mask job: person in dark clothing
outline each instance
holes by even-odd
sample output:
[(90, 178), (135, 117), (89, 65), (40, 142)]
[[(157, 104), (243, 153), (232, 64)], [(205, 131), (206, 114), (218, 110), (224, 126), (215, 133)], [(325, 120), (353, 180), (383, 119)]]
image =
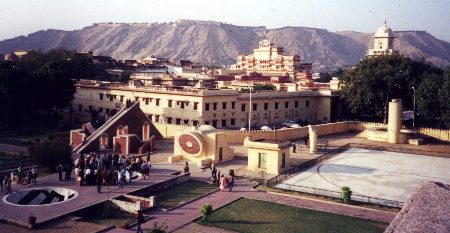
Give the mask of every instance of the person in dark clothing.
[(70, 161), (67, 166), (66, 168), (65, 175), (65, 180), (68, 181), (70, 180), (72, 171), (73, 170), (72, 166), (72, 162)]
[(96, 181), (97, 185), (97, 189), (98, 193), (101, 193), (101, 189), (103, 182), (103, 180), (102, 171), (100, 170), (97, 171), (97, 177), (96, 175), (97, 179)]
[(3, 182), (4, 184), (5, 176), (2, 174), (0, 174), (0, 192), (3, 192), (3, 186), (4, 188)]
[(62, 179), (63, 167), (61, 162), (60, 162), (57, 167), (57, 169), (59, 177), (59, 181), (60, 181), (64, 180)]
[(137, 231), (135, 232), (139, 233), (143, 233), (142, 229), (141, 228), (141, 224), (144, 223), (144, 217), (141, 211), (142, 210), (138, 210), (136, 215), (137, 225)]
[(184, 171), (184, 173), (188, 173), (189, 171), (189, 165), (187, 161), (185, 164)]
[(296, 153), (296, 144), (294, 143), (292, 143), (293, 153)]

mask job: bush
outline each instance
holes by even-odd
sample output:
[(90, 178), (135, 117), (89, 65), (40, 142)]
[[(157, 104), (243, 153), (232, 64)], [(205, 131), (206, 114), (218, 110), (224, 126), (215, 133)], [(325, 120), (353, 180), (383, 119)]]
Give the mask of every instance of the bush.
[(164, 223), (163, 223), (159, 225), (158, 222), (154, 222), (154, 226), (153, 229), (152, 229), (147, 232), (152, 233), (167, 233), (168, 226)]
[(212, 205), (211, 205), (207, 203), (202, 206), (201, 211), (202, 216), (201, 221), (205, 222), (207, 221), (207, 217), (212, 214)]
[(349, 204), (351, 199), (351, 196), (352, 192), (350, 188), (346, 186), (342, 187), (341, 186), (342, 194), (343, 201), (345, 204)]
[(54, 171), (57, 165), (61, 162), (65, 163), (69, 161), (71, 157), (71, 150), (70, 146), (65, 143), (57, 142), (46, 142), (44, 143), (34, 144), (29, 147), (29, 153), (32, 159), (37, 163), (44, 166), (48, 166), (51, 171)]

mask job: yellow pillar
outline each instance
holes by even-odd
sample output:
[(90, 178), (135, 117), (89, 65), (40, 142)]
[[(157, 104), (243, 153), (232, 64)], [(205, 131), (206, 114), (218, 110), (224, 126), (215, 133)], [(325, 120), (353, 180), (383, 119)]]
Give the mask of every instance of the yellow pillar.
[(392, 100), (389, 104), (388, 126), (388, 142), (391, 143), (398, 144), (399, 142), (399, 137), (400, 131), (402, 124), (402, 114), (403, 112), (402, 103), (401, 99), (392, 99)]
[(315, 154), (317, 151), (317, 138), (318, 140), (317, 132), (315, 126), (313, 126), (309, 125), (309, 132), (310, 150), (310, 154)]

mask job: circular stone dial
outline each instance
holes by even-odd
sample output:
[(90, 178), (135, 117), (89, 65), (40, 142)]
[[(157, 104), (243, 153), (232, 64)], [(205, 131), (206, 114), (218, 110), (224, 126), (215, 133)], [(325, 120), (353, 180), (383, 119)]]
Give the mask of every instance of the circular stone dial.
[(179, 144), (182, 149), (182, 150), (191, 155), (195, 155), (193, 156), (200, 154), (201, 150), (201, 145), (199, 139), (198, 139), (192, 135), (188, 134), (184, 134), (179, 137)]

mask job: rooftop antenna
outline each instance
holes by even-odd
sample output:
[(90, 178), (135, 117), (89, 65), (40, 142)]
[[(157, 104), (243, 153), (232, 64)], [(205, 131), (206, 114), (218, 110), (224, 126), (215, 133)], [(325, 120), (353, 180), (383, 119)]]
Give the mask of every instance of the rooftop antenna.
[(386, 26), (386, 19), (385, 17), (384, 23)]

